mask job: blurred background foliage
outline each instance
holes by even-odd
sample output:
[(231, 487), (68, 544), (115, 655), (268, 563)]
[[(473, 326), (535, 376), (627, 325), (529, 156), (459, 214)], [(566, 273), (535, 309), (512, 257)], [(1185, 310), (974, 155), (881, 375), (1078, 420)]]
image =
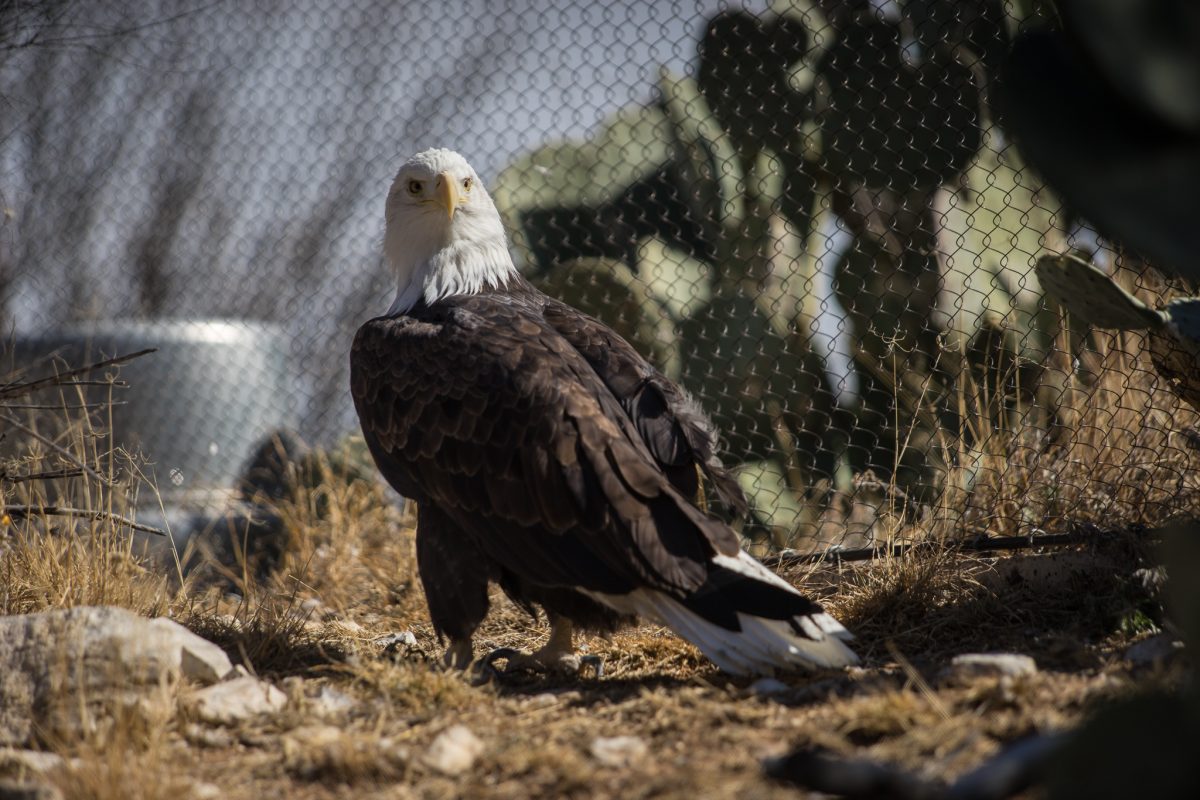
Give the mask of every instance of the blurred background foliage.
[(990, 102), (1009, 38), (1035, 10), (989, 2), (817, 3), (790, 0), (757, 15), (730, 9), (707, 18), (691, 75), (660, 71), (655, 103), (619, 110), (584, 141), (556, 141), (532, 150), (499, 173), (495, 191), (523, 268), (544, 287), (618, 327), (666, 372), (701, 397), (726, 437), (727, 456), (741, 464), (759, 519), (788, 539), (816, 518), (813, 497), (854, 491), (853, 476), (870, 470), (885, 483), (926, 496), (937, 491), (947, 463), (932, 453), (937, 426), (954, 421), (949, 401), (961, 370), (994, 371), (1045, 363), (1058, 329), (1058, 313), (1046, 304), (1031, 269), (1038, 256), (1068, 250), (1068, 213), (1010, 142)]

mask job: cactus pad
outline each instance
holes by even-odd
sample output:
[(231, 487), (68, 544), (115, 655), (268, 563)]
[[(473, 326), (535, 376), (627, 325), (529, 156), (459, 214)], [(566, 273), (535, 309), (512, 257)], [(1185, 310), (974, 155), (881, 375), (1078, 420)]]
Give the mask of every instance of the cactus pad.
[(1043, 289), (1058, 300), (1072, 314), (1097, 327), (1123, 330), (1154, 329), (1162, 328), (1167, 316), (1150, 308), (1122, 288), (1106, 273), (1088, 262), (1071, 255), (1047, 255), (1037, 260), (1035, 270)]

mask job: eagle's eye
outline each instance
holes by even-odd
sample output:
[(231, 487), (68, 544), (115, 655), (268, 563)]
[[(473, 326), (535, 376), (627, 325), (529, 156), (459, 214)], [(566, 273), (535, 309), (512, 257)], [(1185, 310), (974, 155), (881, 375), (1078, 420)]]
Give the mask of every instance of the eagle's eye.
[(463, 178), (462, 184), (464, 191), (469, 192), (473, 185), (473, 180), (471, 177)]
[(411, 195), (418, 195), (422, 192), (423, 184), (420, 180), (410, 180), (407, 186), (408, 190)]

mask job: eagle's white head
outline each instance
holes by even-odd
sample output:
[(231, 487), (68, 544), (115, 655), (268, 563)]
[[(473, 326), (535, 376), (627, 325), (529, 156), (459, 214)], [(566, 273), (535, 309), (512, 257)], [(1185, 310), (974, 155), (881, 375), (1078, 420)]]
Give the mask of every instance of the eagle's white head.
[(427, 304), (446, 297), (500, 287), (518, 273), (509, 253), (503, 225), (495, 206), (472, 167), (458, 153), (444, 149), (430, 149), (413, 156), (401, 166), (391, 186), (386, 204), (385, 254), (397, 281), (397, 294), (388, 314), (403, 313), (423, 299)]

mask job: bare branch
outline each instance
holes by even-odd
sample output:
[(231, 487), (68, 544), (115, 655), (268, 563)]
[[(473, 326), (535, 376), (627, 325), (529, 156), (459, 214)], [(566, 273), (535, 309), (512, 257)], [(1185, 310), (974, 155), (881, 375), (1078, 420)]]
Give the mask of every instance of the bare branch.
[[(52, 410), (56, 411), (83, 410), (94, 410), (111, 407), (126, 405), (125, 401), (108, 401), (106, 402), (77, 404), (27, 403), (22, 404), (8, 403), (0, 403), (0, 408), (7, 410)], [(70, 383), (64, 385), (89, 385), (97, 383), (101, 385), (111, 385), (115, 387), (127, 387), (127, 382), (118, 381), (110, 384), (108, 382)]]
[(42, 516), (56, 516), (73, 517), (113, 522), (129, 528), (133, 530), (165, 536), (167, 531), (140, 523), (127, 517), (102, 511), (50, 505), (40, 506), (13, 505), (5, 507), (3, 513), (12, 519)]
[(0, 399), (20, 396), (43, 388), (64, 385), (107, 385), (111, 382), (70, 382), (72, 378), (89, 373), (94, 370), (110, 366), (121, 365), (139, 357), (155, 352), (158, 348), (148, 348), (137, 352), (119, 356), (52, 376), (28, 382), (7, 384), (0, 387)]
[(0, 481), (11, 483), (19, 483), (38, 480), (49, 480), (62, 478), (77, 477), (83, 475), (83, 470), (78, 468), (65, 468), (57, 470), (51, 470), (37, 473), (33, 473), (22, 475), (8, 475), (5, 470), (0, 470)]

